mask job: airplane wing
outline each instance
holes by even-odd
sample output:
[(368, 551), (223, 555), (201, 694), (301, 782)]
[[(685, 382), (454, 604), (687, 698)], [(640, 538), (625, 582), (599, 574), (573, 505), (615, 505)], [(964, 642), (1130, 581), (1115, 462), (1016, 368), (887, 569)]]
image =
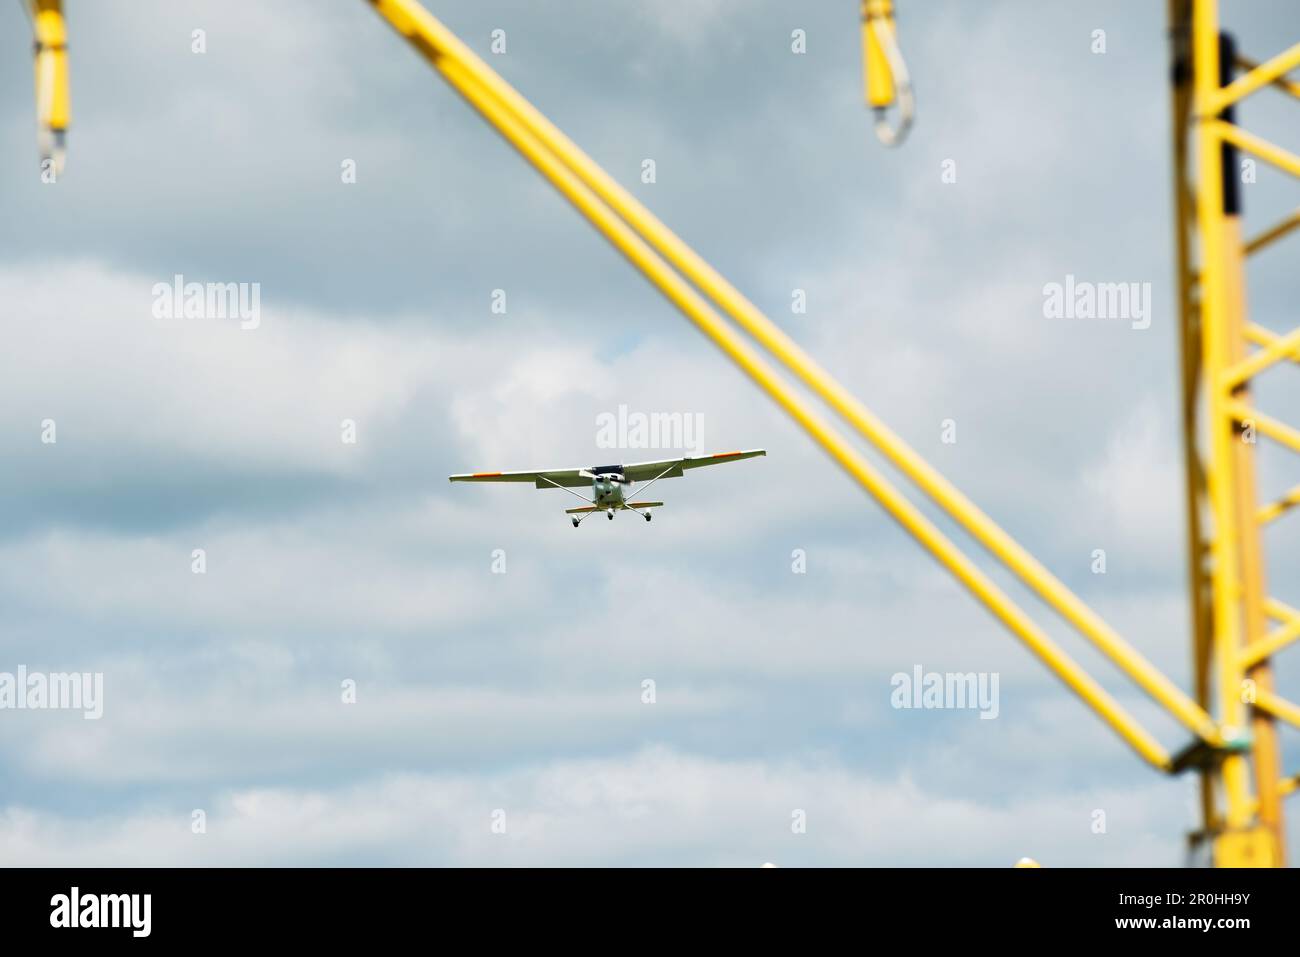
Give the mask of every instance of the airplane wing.
[[(541, 489), (558, 486), (574, 488), (590, 486), (591, 480), (590, 470), (614, 471), (618, 466), (595, 466), (588, 468), (530, 471), (499, 471), (456, 474), (449, 476), (451, 482), (503, 482), (530, 483)], [(648, 481), (660, 476), (667, 478), (681, 476), (688, 469), (766, 455), (765, 450), (757, 449), (638, 463), (621, 466), (623, 476), (634, 481)]]
[(636, 481), (648, 481), (662, 474), (665, 478), (682, 476), (685, 470), (767, 455), (764, 449), (748, 450), (719, 453), (701, 456), (689, 456), (676, 459), (635, 463), (624, 466), (623, 473), (627, 478)]
[(505, 471), (456, 474), (449, 476), (451, 482), (504, 482), (531, 483), (540, 489), (558, 486), (575, 488), (591, 486), (591, 478), (582, 476), (583, 468), (535, 471)]

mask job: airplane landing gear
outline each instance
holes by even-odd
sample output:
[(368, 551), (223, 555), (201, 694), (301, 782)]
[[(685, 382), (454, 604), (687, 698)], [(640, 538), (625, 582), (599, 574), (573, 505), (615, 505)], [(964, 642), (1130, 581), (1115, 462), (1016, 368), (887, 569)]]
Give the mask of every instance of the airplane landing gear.
[(652, 516), (649, 512), (645, 512), (644, 518), (646, 522), (650, 522), (652, 517)]
[(580, 521), (577, 517), (572, 517), (572, 524), (575, 528), (579, 527)]
[(611, 509), (607, 514), (607, 518), (612, 521), (614, 518), (614, 513)]

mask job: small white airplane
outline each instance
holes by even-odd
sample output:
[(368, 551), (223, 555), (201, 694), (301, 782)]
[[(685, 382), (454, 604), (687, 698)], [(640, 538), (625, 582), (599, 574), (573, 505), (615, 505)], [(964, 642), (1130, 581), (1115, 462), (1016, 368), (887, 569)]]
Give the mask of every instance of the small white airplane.
[[(453, 482), (529, 482), (539, 489), (553, 487), (562, 488), (585, 502), (584, 506), (566, 509), (575, 528), (587, 517), (598, 512), (605, 512), (611, 521), (618, 510), (631, 510), (640, 514), (648, 522), (652, 519), (649, 509), (664, 506), (662, 501), (626, 501), (624, 489), (639, 481), (646, 482), (640, 493), (660, 478), (681, 477), (685, 470), (766, 455), (764, 449), (755, 449), (640, 463), (537, 471), (482, 472), (450, 475), (449, 480)], [(590, 485), (594, 497), (590, 499), (571, 490)]]

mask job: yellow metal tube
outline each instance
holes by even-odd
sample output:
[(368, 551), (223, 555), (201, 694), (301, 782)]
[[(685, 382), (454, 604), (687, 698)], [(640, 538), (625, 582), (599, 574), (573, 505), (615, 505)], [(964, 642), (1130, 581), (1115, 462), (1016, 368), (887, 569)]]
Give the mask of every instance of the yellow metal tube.
[(830, 425), (809, 409), (804, 399), (613, 209), (554, 151), (554, 144), (531, 129), (516, 109), (497, 94), (497, 87), (472, 60), (444, 55), (441, 25), (416, 4), (400, 0), (373, 0), (377, 10), (434, 64), (447, 80), (639, 269), (721, 349), (821, 445), (824, 450), (882, 504), (885, 509), (1037, 655), (1067, 685), (1101, 716), (1138, 754), (1158, 768), (1169, 769), (1169, 754), (1104, 690), (1065, 653), (972, 562)]
[(1257, 514), (1257, 521), (1262, 525), (1276, 520), (1300, 504), (1300, 485), (1296, 485), (1281, 497), (1268, 505), (1261, 507)]
[(1284, 699), (1274, 693), (1258, 689), (1254, 706), (1300, 729), (1300, 706)]
[[(1212, 699), (1211, 669), (1212, 617), (1209, 581), (1205, 478), (1200, 446), (1201, 376), (1201, 348), (1194, 268), (1195, 195), (1189, 187), (1188, 169), (1190, 160), (1187, 134), (1192, 101), (1188, 22), (1189, 0), (1168, 0), (1168, 10), (1174, 65), (1171, 90), (1172, 175), (1178, 298), (1180, 381), (1180, 407), (1183, 441), (1185, 510), (1189, 559), (1187, 564), (1192, 640), (1193, 692), (1199, 706), (1208, 710)], [(1217, 818), (1215, 781), (1208, 768), (1202, 767), (1199, 774), (1199, 802), (1204, 831), (1212, 832)]]
[(1300, 326), (1286, 335), (1278, 337), (1274, 342), (1225, 370), (1223, 378), (1225, 387), (1230, 388), (1243, 383), (1269, 367), (1288, 358), (1300, 348)]
[[(1294, 97), (1300, 100), (1300, 84), (1290, 80), (1285, 77), (1280, 76), (1272, 81), (1272, 85)], [(1258, 68), (1261, 64), (1245, 56), (1237, 55), (1236, 60), (1237, 65), (1243, 70), (1250, 71)]]
[(1221, 88), (1207, 101), (1207, 113), (1216, 115), (1236, 102), (1267, 85), (1277, 82), (1293, 69), (1300, 65), (1300, 44), (1296, 44), (1287, 50), (1263, 63), (1250, 69), (1227, 86)]
[(1300, 177), (1300, 158), (1289, 151), (1244, 130), (1234, 124), (1220, 121), (1210, 124), (1217, 135), (1240, 148), (1257, 156), (1293, 176)]
[(43, 160), (52, 160), (56, 175), (63, 170), (66, 132), (70, 122), (70, 101), (66, 44), (66, 32), (61, 0), (32, 0), (31, 5), (35, 55), (34, 70), (39, 146)]
[[(1230, 125), (1216, 120), (1217, 112), (1209, 109), (1219, 85), (1219, 32), (1216, 0), (1194, 0), (1192, 50), (1194, 68), (1197, 159), (1197, 218), (1202, 266), (1201, 287), (1202, 366), (1208, 379), (1206, 410), (1210, 439), (1207, 487), (1214, 532), (1211, 541), (1213, 612), (1213, 654), (1220, 725), (1236, 730), (1244, 727), (1245, 711), (1240, 694), (1243, 674), (1238, 655), (1242, 640), (1241, 582), (1237, 559), (1236, 492), (1232, 474), (1237, 427), (1227, 408), (1229, 397), (1219, 385), (1218, 372), (1228, 364), (1229, 316), (1231, 293), (1222, 264), (1227, 260), (1230, 229), (1224, 210), (1221, 130)], [(1225, 756), (1219, 770), (1226, 802), (1225, 825), (1229, 830), (1245, 829), (1254, 814), (1246, 762), (1239, 754)]]
[(868, 106), (877, 110), (883, 109), (893, 104), (896, 96), (891, 68), (876, 29), (893, 30), (893, 0), (862, 0), (861, 9), (865, 98)]
[(1276, 599), (1267, 599), (1264, 605), (1265, 612), (1272, 620), (1285, 623), (1300, 619), (1300, 611)]
[(1248, 254), (1252, 254), (1270, 245), (1277, 240), (1283, 237), (1300, 225), (1300, 209), (1296, 209), (1288, 216), (1251, 239), (1245, 245), (1244, 251)]
[(1252, 423), (1258, 432), (1295, 451), (1300, 453), (1300, 431), (1243, 403), (1233, 402), (1228, 405), (1228, 410), (1238, 421)]
[[(1257, 345), (1265, 347), (1272, 345), (1280, 338), (1278, 334), (1256, 324), (1252, 323), (1247, 323), (1243, 332), (1244, 337), (1249, 341)], [(1289, 358), (1293, 361), (1300, 362), (1300, 350), (1296, 350)]]
[[(910, 77), (898, 43), (895, 25), (893, 0), (861, 0), (861, 22), (865, 95), (867, 105), (873, 110), (875, 131), (878, 139), (886, 146), (899, 146), (906, 137), (914, 120), (915, 106)], [(897, 122), (891, 125), (887, 117), (888, 108), (897, 102)]]
[(1262, 640), (1248, 647), (1243, 654), (1243, 663), (1248, 666), (1277, 652), (1300, 637), (1300, 611), (1276, 599), (1265, 599), (1263, 610), (1269, 618), (1279, 623), (1279, 627), (1265, 635)]
[(1212, 744), (1222, 741), (1214, 721), (1194, 700), (1163, 675), (1031, 555), (905, 443), (724, 278), (615, 181), (448, 30), (413, 0), (371, 0), (377, 11), (434, 63), (458, 62), (530, 132), (674, 266), (767, 349), (804, 384), (840, 414), (916, 484), (1139, 685), (1191, 731)]

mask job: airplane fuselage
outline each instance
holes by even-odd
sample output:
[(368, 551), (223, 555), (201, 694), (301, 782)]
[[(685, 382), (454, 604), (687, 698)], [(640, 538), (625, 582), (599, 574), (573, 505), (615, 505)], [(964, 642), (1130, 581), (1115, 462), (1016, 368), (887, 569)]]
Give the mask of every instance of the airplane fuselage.
[(624, 488), (629, 484), (620, 474), (611, 472), (599, 472), (593, 480), (592, 486), (593, 494), (593, 503), (603, 508), (620, 508), (624, 503)]

